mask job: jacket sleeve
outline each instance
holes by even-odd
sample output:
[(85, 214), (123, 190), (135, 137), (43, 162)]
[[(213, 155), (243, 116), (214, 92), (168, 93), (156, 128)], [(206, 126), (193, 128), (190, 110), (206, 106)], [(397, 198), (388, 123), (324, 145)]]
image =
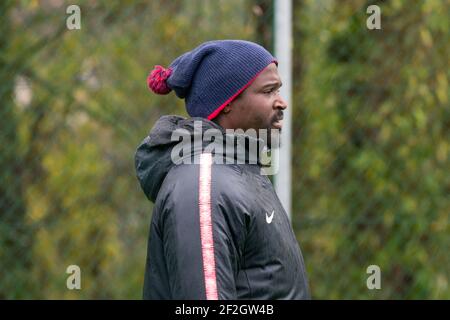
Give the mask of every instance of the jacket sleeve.
[(230, 195), (234, 187), (228, 183), (229, 179), (223, 171), (215, 166), (201, 165), (183, 165), (172, 170), (169, 179), (175, 182), (170, 183), (161, 210), (160, 224), (159, 228), (162, 232), (163, 246), (172, 299), (237, 299), (236, 290), (236, 279), (239, 269), (245, 237), (245, 221), (243, 209), (235, 205), (239, 202)]

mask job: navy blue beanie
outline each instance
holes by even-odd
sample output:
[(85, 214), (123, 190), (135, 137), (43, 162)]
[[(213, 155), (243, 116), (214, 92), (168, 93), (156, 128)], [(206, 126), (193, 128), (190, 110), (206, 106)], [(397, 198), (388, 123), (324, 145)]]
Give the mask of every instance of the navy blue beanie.
[(147, 79), (148, 86), (154, 92), (160, 94), (166, 94), (173, 90), (179, 98), (184, 98), (188, 114), (192, 117), (202, 117), (210, 120), (216, 117), (224, 107), (232, 101), (246, 88), (250, 85), (259, 74), (272, 62), (277, 64), (276, 59), (264, 48), (256, 43), (240, 40), (218, 40), (205, 42), (196, 48), (182, 55), (174, 60), (167, 69), (157, 65), (151, 72)]

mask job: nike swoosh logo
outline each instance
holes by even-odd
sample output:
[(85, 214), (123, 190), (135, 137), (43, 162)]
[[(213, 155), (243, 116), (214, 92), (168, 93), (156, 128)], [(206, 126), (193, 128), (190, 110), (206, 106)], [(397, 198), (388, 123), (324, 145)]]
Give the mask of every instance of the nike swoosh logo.
[(274, 210), (273, 210), (270, 216), (269, 216), (267, 212), (266, 213), (266, 220), (267, 224), (271, 224), (272, 221), (274, 216)]

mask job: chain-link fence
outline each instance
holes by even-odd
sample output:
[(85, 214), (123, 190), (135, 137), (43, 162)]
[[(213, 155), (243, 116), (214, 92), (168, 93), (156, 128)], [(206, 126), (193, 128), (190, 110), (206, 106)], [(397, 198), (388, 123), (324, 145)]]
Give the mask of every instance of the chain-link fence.
[[(270, 49), (273, 43), (273, 1), (239, 0), (217, 1), (196, 0), (144, 1), (77, 1), (79, 11), (64, 0), (0, 1), (0, 298), (141, 298), (148, 232), (152, 205), (144, 196), (135, 177), (134, 150), (160, 115), (185, 114), (183, 102), (172, 95), (161, 97), (147, 93), (145, 78), (155, 64), (167, 66), (175, 57), (209, 39), (239, 38), (258, 42)], [(450, 298), (449, 279), (450, 146), (449, 59), (449, 1), (373, 1), (293, 0), (294, 37), (293, 148), (293, 225), (304, 254), (313, 298)], [(370, 30), (367, 26), (367, 7), (373, 3), (380, 7), (381, 29)], [(81, 273), (80, 289), (67, 288), (68, 279), (72, 274), (71, 264), (78, 266)], [(372, 273), (371, 264), (380, 267), (380, 289), (368, 287)]]

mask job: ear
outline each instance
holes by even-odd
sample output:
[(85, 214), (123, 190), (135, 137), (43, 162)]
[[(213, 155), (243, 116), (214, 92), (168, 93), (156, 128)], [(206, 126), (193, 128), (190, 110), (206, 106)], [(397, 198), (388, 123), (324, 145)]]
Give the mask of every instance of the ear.
[(230, 104), (228, 104), (222, 109), (221, 113), (225, 114), (229, 114), (227, 113), (231, 112), (232, 108), (231, 108)]

